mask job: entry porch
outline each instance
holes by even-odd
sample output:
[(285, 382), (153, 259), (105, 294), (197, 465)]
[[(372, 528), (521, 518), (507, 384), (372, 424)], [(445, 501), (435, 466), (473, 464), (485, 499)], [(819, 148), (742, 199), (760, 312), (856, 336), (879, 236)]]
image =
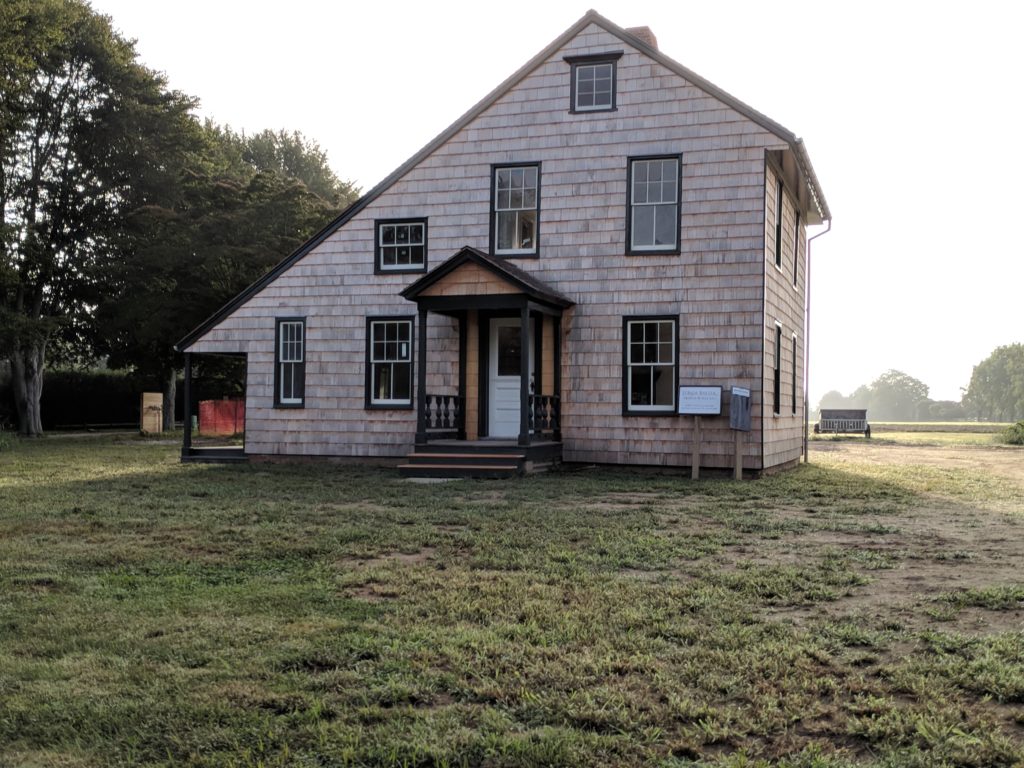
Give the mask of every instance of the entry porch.
[[(491, 464), (517, 473), (561, 459), (561, 326), (563, 313), (573, 302), (510, 263), (468, 247), (403, 291), (401, 295), (417, 304), (418, 317), (415, 451), (402, 471), (410, 474), (409, 465), (430, 463), (451, 467), (459, 462), (482, 466), (481, 455), (489, 455)], [(426, 329), (431, 312), (455, 318), (458, 328), (458, 364), (438, 385), (436, 374), (428, 387), (428, 366), (432, 354)]]

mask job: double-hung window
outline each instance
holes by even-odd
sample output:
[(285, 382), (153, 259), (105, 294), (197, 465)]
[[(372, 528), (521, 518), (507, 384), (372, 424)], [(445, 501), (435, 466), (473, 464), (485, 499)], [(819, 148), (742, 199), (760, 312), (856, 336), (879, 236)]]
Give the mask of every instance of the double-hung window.
[(798, 350), (797, 335), (793, 333), (792, 340), (792, 360), (791, 383), (791, 409), (792, 415), (796, 416), (798, 411), (797, 378), (797, 356)]
[(783, 219), (784, 197), (784, 187), (780, 177), (776, 184), (775, 213), (775, 266), (781, 270), (782, 266), (782, 247)]
[(622, 50), (600, 54), (564, 57), (571, 66), (570, 113), (612, 111), (616, 109), (616, 62), (623, 54)]
[(678, 369), (677, 340), (677, 319), (673, 317), (624, 318), (624, 404), (623, 413), (630, 414), (675, 413)]
[(276, 407), (285, 407), (300, 408), (304, 406), (305, 352), (306, 343), (305, 332), (305, 318), (279, 318), (276, 322), (275, 365), (275, 382), (274, 391)]
[(799, 255), (801, 236), (800, 229), (801, 219), (799, 211), (795, 211), (794, 222), (793, 253), (793, 284), (795, 288), (798, 284), (798, 277)]
[(773, 390), (773, 413), (777, 416), (781, 414), (781, 369), (782, 347), (782, 326), (776, 322), (775, 328), (774, 349)]
[(427, 219), (385, 220), (375, 222), (376, 232), (376, 261), (375, 268), (378, 273), (389, 272), (424, 272), (427, 265)]
[(492, 250), (495, 255), (531, 256), (538, 253), (538, 225), (540, 194), (540, 164), (510, 166), (494, 166), (493, 171), (492, 196), (493, 205)]
[(677, 156), (634, 158), (629, 160), (628, 203), (628, 252), (632, 254), (643, 253), (678, 253), (680, 224), (681, 158)]
[(367, 322), (366, 405), (371, 408), (406, 408), (412, 406), (413, 321), (409, 318), (369, 318)]

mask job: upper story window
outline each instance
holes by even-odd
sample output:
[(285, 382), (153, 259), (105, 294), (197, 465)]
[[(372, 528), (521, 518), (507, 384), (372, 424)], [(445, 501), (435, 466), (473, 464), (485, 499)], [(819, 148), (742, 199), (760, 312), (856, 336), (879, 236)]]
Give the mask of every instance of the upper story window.
[(571, 66), (570, 112), (584, 112), (611, 111), (616, 109), (616, 74), (617, 60), (623, 55), (621, 51), (593, 55), (564, 57)]
[(276, 322), (275, 371), (274, 403), (276, 407), (304, 407), (305, 347), (305, 318), (279, 318)]
[(427, 262), (427, 218), (396, 220), (379, 220), (375, 222), (376, 236), (376, 256), (375, 271), (379, 273), (384, 272), (421, 272), (426, 270)]
[(540, 192), (540, 164), (523, 164), (511, 166), (494, 166), (493, 171), (492, 198), (493, 224), (492, 229), (492, 250), (495, 255), (514, 255), (525, 256), (536, 255), (538, 251), (538, 227)]
[(782, 269), (782, 243), (783, 221), (784, 193), (783, 181), (779, 178), (776, 183), (775, 216), (774, 224), (775, 228), (775, 264), (777, 268)]
[(678, 373), (677, 360), (677, 319), (673, 317), (624, 318), (624, 402), (623, 413), (628, 414), (671, 414), (675, 412)]
[(629, 162), (629, 209), (627, 226), (628, 252), (632, 254), (641, 253), (679, 253), (681, 162), (680, 156), (658, 156), (660, 157), (632, 158)]
[(799, 211), (795, 211), (794, 222), (793, 255), (793, 284), (796, 288), (798, 284), (798, 279), (799, 255), (801, 239), (801, 217)]

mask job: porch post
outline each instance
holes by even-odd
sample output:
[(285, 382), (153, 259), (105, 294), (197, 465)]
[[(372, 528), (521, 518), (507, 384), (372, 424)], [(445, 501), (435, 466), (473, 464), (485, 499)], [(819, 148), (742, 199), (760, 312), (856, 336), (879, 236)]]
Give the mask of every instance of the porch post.
[(183, 412), (183, 418), (184, 420), (183, 429), (182, 459), (188, 457), (191, 452), (192, 424), (192, 366), (191, 353), (184, 353)]
[(561, 386), (561, 315), (552, 316), (553, 326), (553, 394), (557, 398), (554, 407), (557, 420), (553, 435), (554, 441), (561, 441), (561, 397), (562, 393)]
[(468, 321), (467, 314), (464, 310), (458, 317), (459, 329), (459, 362), (458, 399), (459, 414), (457, 423), (458, 439), (465, 440), (466, 436), (467, 386), (467, 355), (468, 333)]
[(520, 429), (518, 441), (519, 446), (526, 446), (530, 444), (529, 420), (529, 407), (530, 395), (529, 386), (530, 360), (529, 305), (524, 301), (520, 315), (521, 324), (520, 329), (521, 358), (520, 363), (521, 374), (520, 395)]
[(426, 380), (427, 332), (427, 309), (420, 307), (418, 315), (419, 319), (418, 328), (418, 359), (417, 378), (418, 382), (416, 395), (417, 411), (417, 429), (415, 439), (416, 444), (421, 445), (426, 444), (426, 429), (427, 423)]

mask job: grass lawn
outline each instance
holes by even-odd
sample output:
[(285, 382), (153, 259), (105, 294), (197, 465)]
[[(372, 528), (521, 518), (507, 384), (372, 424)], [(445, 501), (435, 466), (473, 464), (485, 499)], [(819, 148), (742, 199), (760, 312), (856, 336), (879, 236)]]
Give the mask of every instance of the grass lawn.
[(1024, 758), (1024, 449), (817, 441), (810, 466), (759, 481), (691, 480), (684, 475), (608, 469), (553, 473), (521, 480), (410, 484), (393, 470), (328, 464), (205, 466), (179, 464), (176, 445), (121, 437), (84, 437), (20, 442), (0, 453), (0, 765), (595, 766), (1011, 766)]

